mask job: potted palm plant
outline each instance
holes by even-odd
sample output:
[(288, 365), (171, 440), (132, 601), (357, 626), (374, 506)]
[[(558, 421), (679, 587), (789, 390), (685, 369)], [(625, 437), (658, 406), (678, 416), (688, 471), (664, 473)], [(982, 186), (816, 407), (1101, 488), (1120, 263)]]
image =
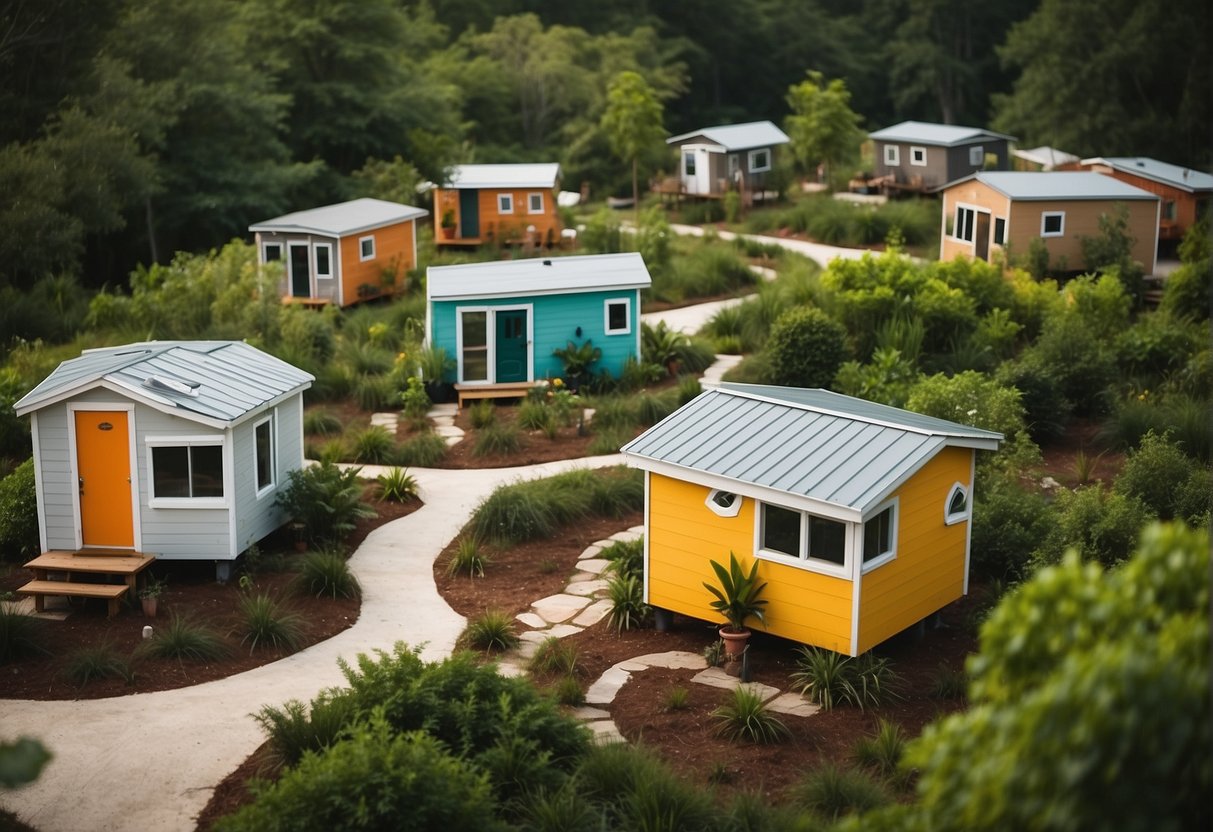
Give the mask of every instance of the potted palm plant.
[(735, 554), (730, 551), (730, 563), (727, 569), (715, 560), (710, 562), (719, 582), (719, 587), (704, 581), (704, 586), (715, 598), (710, 604), (711, 608), (725, 618), (728, 623), (719, 629), (729, 660), (736, 660), (743, 653), (751, 632), (746, 626), (748, 619), (753, 618), (765, 625), (764, 608), (769, 602), (759, 597), (766, 585), (766, 581), (760, 581), (758, 577), (758, 564), (756, 559), (748, 573), (744, 571)]
[(142, 611), (145, 617), (153, 618), (157, 616), (158, 599), (163, 593), (166, 587), (166, 582), (158, 579), (149, 574), (146, 578), (143, 586), (139, 593)]
[(442, 234), (445, 239), (451, 239), (455, 236), (456, 222), (454, 210), (449, 208), (443, 212), (441, 222)]

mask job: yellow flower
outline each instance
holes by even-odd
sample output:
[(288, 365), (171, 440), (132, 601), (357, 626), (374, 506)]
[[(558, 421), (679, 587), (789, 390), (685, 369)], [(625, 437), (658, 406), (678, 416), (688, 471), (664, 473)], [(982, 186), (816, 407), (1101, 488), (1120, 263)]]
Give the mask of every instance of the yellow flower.
[(553, 386), (558, 388), (563, 386), (563, 382), (561, 378), (558, 377), (553, 380), (552, 385)]

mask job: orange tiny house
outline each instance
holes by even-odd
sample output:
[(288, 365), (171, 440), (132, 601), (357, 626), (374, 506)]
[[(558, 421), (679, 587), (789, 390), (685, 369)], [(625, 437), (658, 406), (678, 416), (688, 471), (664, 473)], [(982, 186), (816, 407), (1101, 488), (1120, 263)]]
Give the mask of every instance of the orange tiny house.
[(407, 272), (417, 266), (416, 220), (429, 214), (425, 209), (377, 199), (364, 198), (289, 214), (252, 225), (260, 263), (282, 262), (285, 266), (281, 287), (284, 301), (291, 302), (345, 306), (383, 295), (392, 295), (404, 289)]
[(466, 164), (453, 167), (446, 183), (434, 189), (435, 239), (439, 245), (478, 245), (484, 243), (528, 243), (552, 248), (560, 242), (562, 228), (557, 210), (557, 201), (560, 167), (555, 163), (534, 164)]
[(1213, 175), (1145, 157), (1108, 157), (1084, 159), (1080, 164), (1084, 169), (1104, 174), (1156, 195), (1162, 200), (1158, 231), (1160, 241), (1180, 241), (1189, 228), (1208, 212), (1213, 196)]
[(766, 587), (766, 632), (854, 657), (920, 621), (967, 593), (973, 473), (977, 449), (996, 450), (1002, 435), (821, 390), (726, 383), (704, 393), (622, 448), (629, 464), (646, 471), (644, 598), (653, 606), (701, 619), (714, 619), (704, 581), (713, 581), (712, 560), (726, 563), (733, 551), (747, 571), (756, 558)]

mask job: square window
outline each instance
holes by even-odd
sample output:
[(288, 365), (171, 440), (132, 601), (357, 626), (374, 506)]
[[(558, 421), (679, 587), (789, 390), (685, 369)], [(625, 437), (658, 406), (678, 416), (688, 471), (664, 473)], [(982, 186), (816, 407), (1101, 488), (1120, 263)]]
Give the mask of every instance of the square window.
[(1064, 212), (1042, 212), (1041, 237), (1056, 236), (1062, 236), (1064, 233)]
[(801, 547), (801, 516), (800, 512), (771, 505), (762, 504), (762, 530), (761, 537), (763, 549), (793, 557), (800, 557)]
[(359, 249), (361, 261), (367, 261), (375, 258), (375, 240), (374, 236), (367, 236), (359, 239)]
[(223, 483), (222, 444), (200, 444), (196, 445), (179, 445), (155, 446), (151, 448), (152, 466), (153, 499), (182, 498), (186, 499), (216, 497), (224, 497)]
[(626, 298), (605, 301), (605, 331), (607, 335), (618, 334), (630, 334), (630, 301)]
[(809, 515), (809, 534), (808, 557), (841, 565), (845, 563), (845, 545), (846, 525), (841, 522)]
[(910, 164), (917, 166), (927, 166), (927, 155), (925, 147), (910, 147)]
[(1006, 218), (995, 218), (994, 223), (994, 237), (993, 242), (998, 245), (1005, 245), (1006, 223)]
[(749, 156), (749, 168), (750, 172), (760, 172), (769, 170), (771, 166), (769, 149), (761, 149), (750, 151)]
[(280, 261), (282, 260), (282, 247), (280, 243), (267, 243), (263, 245), (263, 261), (266, 263)]
[(528, 212), (531, 214), (542, 214), (544, 211), (544, 197), (543, 193), (530, 193), (528, 196)]
[(888, 166), (900, 166), (899, 151), (899, 145), (885, 144), (883, 152), (884, 163)]
[(501, 214), (512, 214), (514, 211), (512, 194), (498, 194), (498, 212)]
[(893, 534), (893, 517), (894, 507), (891, 505), (864, 523), (864, 537), (863, 560), (866, 563), (882, 556), (892, 553), (894, 547)]
[(985, 162), (985, 155), (983, 146), (974, 146), (969, 149), (969, 162), (971, 166), (978, 167), (983, 167)]
[(318, 278), (332, 278), (332, 269), (331, 246), (328, 244), (316, 244), (314, 248), (315, 250), (316, 274)]
[(274, 475), (272, 433), (272, 421), (268, 418), (256, 425), (254, 432), (254, 455), (257, 489), (259, 493), (274, 486)]

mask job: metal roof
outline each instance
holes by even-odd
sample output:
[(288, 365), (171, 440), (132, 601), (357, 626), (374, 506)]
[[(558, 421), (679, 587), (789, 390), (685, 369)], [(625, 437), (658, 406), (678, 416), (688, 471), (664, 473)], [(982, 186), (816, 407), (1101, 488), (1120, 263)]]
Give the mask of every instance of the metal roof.
[(974, 179), (996, 190), (1011, 199), (1025, 201), (1127, 200), (1159, 200), (1158, 196), (1106, 175), (1092, 172), (1060, 171), (1036, 172), (984, 171), (945, 185), (940, 191)]
[(1104, 164), (1123, 172), (1135, 175), (1189, 192), (1213, 191), (1213, 175), (1208, 173), (1171, 164), (1146, 157), (1096, 157), (1082, 160), (1082, 165)]
[(344, 202), (292, 213), (251, 225), (250, 232), (309, 233), (341, 237), (429, 215), (425, 209), (388, 201), (370, 198), (362, 198)]
[(733, 151), (772, 146), (788, 143), (790, 139), (783, 131), (770, 121), (760, 121), (741, 124), (721, 125), (705, 128), (666, 139), (668, 144), (679, 144), (695, 138), (702, 138), (709, 142), (719, 145), (727, 151)]
[(1001, 434), (821, 390), (743, 384), (725, 384), (707, 391), (620, 449), (641, 468), (658, 463), (783, 493), (826, 506), (855, 519), (878, 504), (946, 445), (996, 450)]
[(640, 254), (635, 252), (612, 254), (535, 258), (431, 267), (427, 269), (427, 299), (443, 300), (531, 295), (576, 293), (608, 289), (648, 288), (651, 284), (650, 275)]
[(269, 403), (310, 386), (314, 376), (240, 341), (153, 341), (85, 351), (81, 356), (62, 362), (58, 368), (13, 406), (19, 416), (103, 384), (121, 389), (156, 406), (192, 420), (229, 425)]
[(1031, 163), (1040, 165), (1046, 170), (1050, 170), (1060, 165), (1079, 162), (1079, 156), (1048, 146), (1041, 146), (1036, 148), (1026, 149), (1016, 149), (1012, 151), (1012, 155)]
[(446, 189), (516, 188), (553, 188), (560, 174), (560, 166), (556, 163), (529, 163), (527, 164), (468, 164), (455, 166), (450, 172)]
[(986, 139), (1015, 141), (1015, 137), (980, 128), (930, 123), (915, 121), (906, 121), (868, 134), (871, 139), (889, 142), (903, 142), (928, 145), (945, 146), (956, 146)]

